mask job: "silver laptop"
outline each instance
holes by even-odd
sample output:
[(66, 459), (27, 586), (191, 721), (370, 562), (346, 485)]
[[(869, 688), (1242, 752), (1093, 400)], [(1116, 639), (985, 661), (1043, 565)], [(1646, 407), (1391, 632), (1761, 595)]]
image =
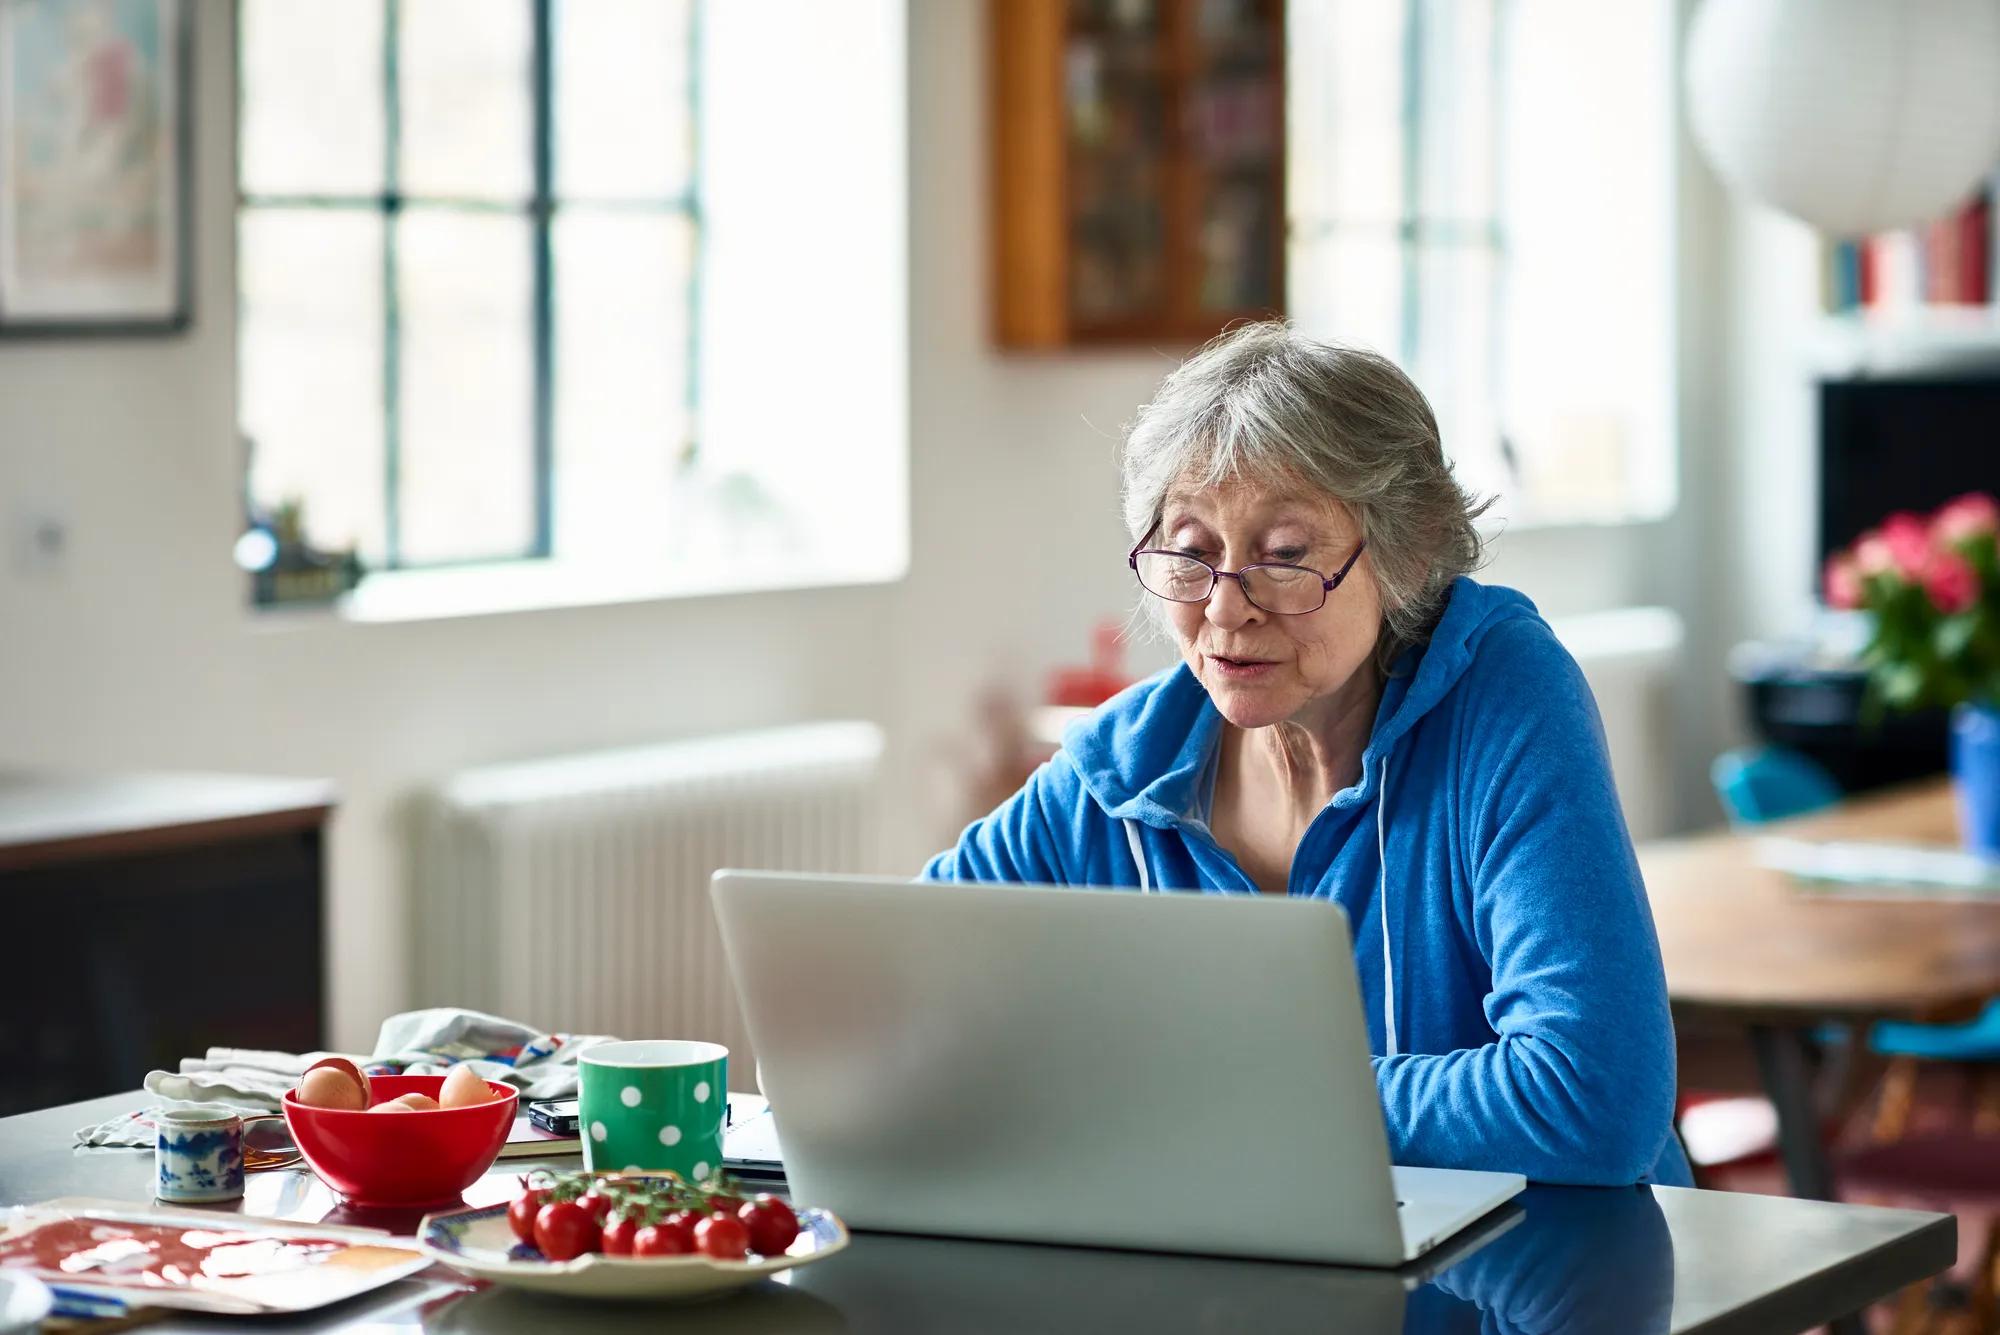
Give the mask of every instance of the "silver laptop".
[(795, 1197), (866, 1229), (1392, 1267), (1411, 1261), (1506, 1201), (1526, 1185), (1519, 1174), (1390, 1167), (1344, 912), (1327, 901), (954, 884), (724, 870), (715, 874), (711, 895)]

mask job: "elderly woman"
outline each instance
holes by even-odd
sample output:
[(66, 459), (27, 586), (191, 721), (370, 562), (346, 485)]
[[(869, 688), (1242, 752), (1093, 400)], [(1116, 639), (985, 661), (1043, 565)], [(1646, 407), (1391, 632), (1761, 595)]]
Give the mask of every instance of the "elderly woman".
[(925, 870), (928, 877), (1332, 898), (1349, 914), (1393, 1160), (1400, 1164), (1516, 1171), (1542, 1181), (1599, 1184), (1690, 1181), (1673, 1129), (1674, 1048), (1658, 946), (1591, 695), (1579, 671), (1527, 597), (1468, 578), (1481, 556), (1474, 503), (1452, 478), (1429, 403), (1391, 362), (1366, 352), (1323, 345), (1272, 322), (1230, 332), (1172, 374), (1133, 425), (1122, 457), (1131, 568), (1177, 644), (1182, 663), (1129, 689), (1071, 728), (1060, 754)]

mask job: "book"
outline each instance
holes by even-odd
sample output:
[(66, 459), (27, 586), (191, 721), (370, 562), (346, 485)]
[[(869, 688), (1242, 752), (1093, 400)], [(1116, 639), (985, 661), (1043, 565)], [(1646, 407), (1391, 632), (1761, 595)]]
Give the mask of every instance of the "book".
[(1993, 273), (2000, 222), (1995, 207), (1996, 191), (2000, 191), (2000, 172), (1995, 178), (1958, 208), (1943, 217), (1910, 227), (1827, 243), (1821, 284), (1823, 307), (1833, 314), (1855, 310), (1904, 312), (1955, 306), (1984, 306), (2000, 298), (2000, 286)]
[[(741, 1093), (727, 1094), (727, 1125), (725, 1129), (724, 1168), (745, 1177), (769, 1177), (782, 1175), (781, 1157), (768, 1102), (759, 1095)], [(524, 1107), (518, 1114), (497, 1159), (580, 1156), (582, 1152), (581, 1134), (556, 1134), (534, 1125)]]
[(546, 1131), (534, 1125), (524, 1107), (517, 1113), (514, 1123), (497, 1157), (501, 1159), (539, 1157), (557, 1157), (582, 1154), (581, 1135), (563, 1135)]

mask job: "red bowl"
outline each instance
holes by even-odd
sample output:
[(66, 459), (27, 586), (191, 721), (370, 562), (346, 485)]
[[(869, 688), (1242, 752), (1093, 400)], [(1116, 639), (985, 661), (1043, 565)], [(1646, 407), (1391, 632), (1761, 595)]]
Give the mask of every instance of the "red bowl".
[[(316, 1173), (353, 1206), (405, 1208), (457, 1203), (465, 1189), (487, 1172), (499, 1154), (515, 1119), (519, 1093), (511, 1086), (489, 1081), (487, 1086), (501, 1096), (478, 1106), (394, 1113), (332, 1109), (301, 1104), (290, 1090), (282, 1098), (283, 1113), (297, 1146)], [(411, 1092), (438, 1098), (445, 1076), (371, 1076), (371, 1107)]]

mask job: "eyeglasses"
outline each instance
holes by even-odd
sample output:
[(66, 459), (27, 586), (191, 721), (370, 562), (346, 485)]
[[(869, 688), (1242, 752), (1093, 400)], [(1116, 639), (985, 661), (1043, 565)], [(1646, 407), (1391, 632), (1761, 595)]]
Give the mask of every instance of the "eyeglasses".
[(1248, 565), (1235, 572), (1223, 571), (1184, 553), (1135, 547), (1127, 560), (1144, 590), (1166, 600), (1184, 603), (1205, 603), (1220, 579), (1236, 580), (1246, 600), (1259, 609), (1278, 615), (1303, 615), (1323, 608), (1330, 592), (1341, 585), (1365, 548), (1365, 539), (1333, 576), (1299, 565), (1268, 563)]

